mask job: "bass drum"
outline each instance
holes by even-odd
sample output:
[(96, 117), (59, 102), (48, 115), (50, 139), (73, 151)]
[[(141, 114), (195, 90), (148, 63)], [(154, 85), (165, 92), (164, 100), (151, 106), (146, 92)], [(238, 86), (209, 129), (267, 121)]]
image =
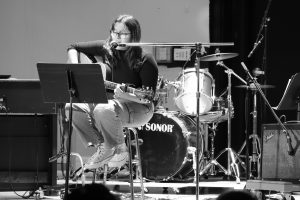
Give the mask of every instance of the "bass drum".
[[(153, 180), (168, 180), (174, 177), (184, 177), (193, 170), (192, 165), (193, 158), (190, 149), (194, 149), (194, 153), (196, 153), (196, 126), (194, 121), (189, 117), (178, 112), (168, 112), (164, 111), (156, 111), (150, 121), (145, 125), (137, 129), (139, 138), (142, 139), (143, 143), (140, 147), (141, 159), (143, 176), (148, 179)], [(201, 135), (199, 141), (200, 146), (199, 155), (202, 155), (204, 145), (203, 144), (203, 138)]]

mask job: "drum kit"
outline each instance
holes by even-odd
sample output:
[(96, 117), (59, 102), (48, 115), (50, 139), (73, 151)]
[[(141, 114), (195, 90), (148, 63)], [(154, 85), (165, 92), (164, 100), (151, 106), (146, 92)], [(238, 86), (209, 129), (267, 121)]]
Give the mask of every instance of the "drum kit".
[[(140, 151), (142, 171), (142, 176), (148, 180), (161, 181), (184, 181), (193, 173), (193, 180), (196, 184), (196, 195), (198, 200), (200, 175), (216, 174), (215, 166), (219, 167), (224, 173), (227, 179), (232, 176), (236, 178), (236, 182), (240, 183), (240, 174), (238, 164), (240, 162), (245, 169), (244, 163), (236, 152), (231, 149), (231, 120), (234, 114), (234, 109), (232, 104), (231, 89), (231, 77), (233, 75), (243, 83), (243, 87), (249, 89), (247, 82), (240, 77), (231, 69), (224, 64), (223, 60), (230, 59), (239, 55), (236, 53), (222, 53), (217, 49), (215, 53), (211, 55), (201, 56), (201, 47), (224, 46), (233, 46), (233, 43), (124, 43), (118, 45), (137, 46), (178, 46), (195, 48), (196, 56), (195, 67), (184, 69), (173, 82), (159, 76), (154, 101), (156, 104), (156, 109), (152, 118), (148, 123), (141, 127), (137, 128), (138, 135), (142, 142), (140, 146)], [(216, 61), (218, 66), (224, 68), (228, 78), (227, 95), (226, 99), (221, 96), (215, 97), (215, 82), (212, 75), (205, 69), (201, 69), (200, 65), (200, 61), (209, 62)], [(227, 147), (214, 158), (214, 138), (217, 125), (227, 120)], [(168, 111), (160, 104), (162, 100), (166, 100), (169, 84), (174, 90), (174, 102), (179, 111)], [(211, 141), (210, 154), (209, 158), (204, 158), (204, 146), (206, 145), (208, 135)], [(227, 151), (227, 169), (216, 160)], [(209, 129), (213, 134), (207, 134)]]
[[(191, 174), (196, 174), (195, 159), (197, 136), (196, 122), (194, 118), (197, 116), (197, 101), (196, 97), (197, 91), (196, 87), (197, 83), (196, 68), (189, 68), (182, 71), (182, 72), (175, 81), (169, 81), (160, 76), (158, 80), (155, 101), (157, 106), (153, 118), (145, 125), (137, 130), (139, 137), (144, 141), (140, 148), (142, 159), (142, 166), (143, 176), (148, 179), (153, 180), (165, 181), (177, 179), (185, 179)], [(200, 146), (199, 151), (199, 163), (201, 163), (201, 168), (200, 175), (205, 175), (210, 168), (210, 174), (217, 174), (213, 165), (219, 166), (226, 174), (231, 175), (230, 172), (220, 165), (214, 158), (214, 134), (209, 135), (211, 140), (210, 155), (210, 160), (204, 162), (203, 157), (204, 149), (208, 128), (214, 133), (218, 124), (222, 122), (227, 121), (233, 117), (234, 111), (231, 99), (230, 89), (227, 89), (228, 96), (227, 99), (214, 96), (215, 82), (212, 75), (205, 69), (199, 69), (199, 84), (200, 88), (199, 103), (199, 120), (201, 133), (198, 139)], [(235, 53), (217, 53), (201, 57), (201, 61), (217, 61), (218, 64), (226, 68), (226, 72), (230, 75), (235, 73), (221, 61), (239, 56)], [(167, 111), (159, 102), (167, 96), (169, 84), (174, 90), (174, 102), (179, 111)], [(234, 163), (234, 168), (235, 177), (239, 180), (239, 171), (235, 162), (236, 158), (233, 158), (231, 149), (226, 148), (224, 152), (229, 150), (230, 156), (230, 163)]]
[[(197, 122), (195, 119), (197, 116), (197, 101), (196, 97), (197, 91), (196, 86), (198, 80), (200, 86), (199, 105), (199, 112), (200, 136), (198, 140), (200, 147), (198, 150), (200, 168), (198, 172), (200, 176), (205, 175), (217, 175), (216, 166), (228, 176), (234, 176), (237, 182), (241, 181), (238, 163), (246, 170), (245, 163), (241, 160), (240, 155), (241, 151), (245, 148), (245, 142), (238, 153), (234, 152), (231, 148), (231, 120), (234, 116), (234, 110), (231, 97), (231, 76), (232, 74), (245, 84), (235, 87), (240, 88), (249, 89), (255, 92), (255, 87), (249, 85), (232, 70), (223, 63), (223, 60), (235, 57), (239, 55), (235, 53), (217, 53), (201, 57), (201, 61), (216, 61), (218, 66), (224, 67), (228, 77), (227, 98), (222, 97), (224, 93), (217, 98), (214, 93), (215, 87), (215, 82), (212, 75), (205, 69), (199, 69), (199, 79), (196, 78), (196, 68), (189, 68), (182, 71), (178, 76), (175, 81), (169, 81), (160, 76), (158, 80), (155, 100), (156, 104), (156, 110), (151, 120), (145, 125), (137, 129), (139, 138), (143, 140), (143, 144), (140, 148), (142, 159), (142, 166), (143, 176), (149, 180), (164, 181), (183, 179), (190, 178), (190, 174), (196, 174), (197, 172), (195, 165), (197, 148), (196, 144), (197, 140)], [(215, 157), (214, 146), (214, 140), (217, 124), (227, 121), (228, 125), (227, 129), (228, 143), (227, 147)], [(163, 107), (160, 103), (164, 98), (168, 98), (169, 84), (174, 91), (174, 102), (179, 111), (169, 111)], [(255, 130), (253, 130), (253, 151), (257, 151), (255, 155), (260, 154), (260, 149), (258, 137)], [(224, 152), (228, 152), (228, 164), (227, 169), (216, 161)], [(205, 151), (209, 151), (209, 159), (204, 156)], [(257, 124), (255, 115), (253, 119), (253, 127)], [(204, 148), (208, 146), (208, 137), (210, 140), (210, 145), (209, 150)], [(254, 112), (256, 112), (256, 95), (254, 95), (255, 105)], [(272, 86), (262, 86), (262, 88), (272, 88)]]

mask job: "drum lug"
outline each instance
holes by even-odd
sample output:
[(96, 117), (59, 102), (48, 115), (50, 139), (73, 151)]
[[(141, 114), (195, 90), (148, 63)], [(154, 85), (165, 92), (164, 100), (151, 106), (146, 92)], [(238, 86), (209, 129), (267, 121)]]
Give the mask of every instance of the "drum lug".
[(189, 137), (192, 133), (189, 131), (183, 131), (184, 135), (187, 137)]

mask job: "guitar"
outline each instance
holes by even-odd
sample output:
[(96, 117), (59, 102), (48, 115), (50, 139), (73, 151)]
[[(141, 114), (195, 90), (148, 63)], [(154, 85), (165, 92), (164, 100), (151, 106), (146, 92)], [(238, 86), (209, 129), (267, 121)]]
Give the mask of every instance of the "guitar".
[[(110, 68), (104, 63), (103, 62), (102, 58), (97, 56), (94, 56), (97, 65), (98, 63), (100, 67), (101, 67), (104, 80), (105, 89), (112, 90), (112, 91), (116, 89), (119, 84), (121, 89), (125, 92), (130, 94), (134, 94), (138, 99), (139, 102), (142, 103), (151, 103), (154, 97), (154, 93), (151, 89), (141, 88), (136, 88), (130, 87), (124, 84), (120, 84), (110, 81), (106, 80), (107, 73), (108, 75), (110, 71)], [(92, 60), (86, 55), (82, 53), (78, 53), (78, 59), (80, 63), (89, 64), (93, 64)]]

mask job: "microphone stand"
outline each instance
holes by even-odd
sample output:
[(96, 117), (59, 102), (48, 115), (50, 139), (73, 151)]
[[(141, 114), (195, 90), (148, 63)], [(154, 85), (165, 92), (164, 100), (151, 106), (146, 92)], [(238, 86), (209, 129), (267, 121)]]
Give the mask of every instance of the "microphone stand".
[(281, 121), (274, 111), (260, 87), (258, 83), (255, 78), (253, 78), (245, 64), (242, 61), (241, 64), (245, 71), (247, 75), (252, 81), (262, 97), (264, 101), (267, 105), (270, 110), (278, 123), (282, 129), (282, 130), (286, 137), (288, 148), (288, 153), (291, 157), (292, 156), (295, 154), (293, 147), (292, 148), (291, 138), (286, 128)]
[(200, 134), (199, 127), (200, 119), (199, 121), (200, 109), (200, 85), (199, 80), (200, 80), (199, 76), (200, 66), (201, 46), (202, 47), (201, 43), (196, 43), (196, 60), (195, 64), (197, 81), (197, 85), (196, 100), (197, 109), (196, 112), (197, 112), (196, 117), (196, 173), (195, 177), (196, 185), (196, 200), (200, 199), (199, 198), (199, 158), (199, 145)]
[(260, 26), (259, 33), (258, 31), (257, 37), (252, 49), (248, 55), (248, 58), (250, 58), (253, 54), (256, 49), (259, 45), (264, 37), (262, 34), (261, 34), (265, 26), (266, 28), (267, 26), (267, 22), (271, 20), (267, 17), (268, 13), (271, 3), (272, 0), (269, 0), (265, 11), (264, 14), (261, 25)]
[[(259, 139), (257, 133), (257, 114), (256, 110), (257, 105), (256, 96), (256, 90), (253, 90), (253, 105), (254, 109), (252, 115), (253, 113), (253, 134), (249, 137), (251, 138), (252, 136), (252, 153), (250, 169), (251, 171), (251, 178), (256, 178), (260, 179), (261, 172), (260, 171), (260, 152), (261, 148), (258, 142), (258, 149), (257, 146), (257, 141), (259, 141)], [(262, 70), (266, 72), (267, 58), (267, 22), (271, 21), (270, 20), (270, 19), (271, 18), (267, 17), (272, 0), (269, 0), (268, 2), (265, 10), (257, 37), (253, 47), (248, 56), (249, 59), (252, 56), (254, 52), (261, 43), (264, 38), (263, 60), (262, 58)], [(259, 85), (258, 84), (257, 79), (252, 77), (250, 73), (249, 72), (248, 76), (253, 82), (258, 90)], [(265, 106), (260, 106), (264, 109), (262, 113), (264, 114), (266, 110)], [(265, 96), (261, 89), (260, 91), (258, 91), (262, 94), (260, 95)], [(246, 140), (246, 144), (248, 140), (248, 138), (247, 137)], [(263, 81), (265, 85), (266, 78), (264, 81)], [(262, 33), (264, 29), (264, 36)], [(274, 112), (272, 108), (271, 107), (272, 112)], [(264, 115), (260, 117), (264, 118)], [(247, 155), (247, 159), (248, 161), (248, 157)], [(266, 99), (265, 102), (267, 102)]]

